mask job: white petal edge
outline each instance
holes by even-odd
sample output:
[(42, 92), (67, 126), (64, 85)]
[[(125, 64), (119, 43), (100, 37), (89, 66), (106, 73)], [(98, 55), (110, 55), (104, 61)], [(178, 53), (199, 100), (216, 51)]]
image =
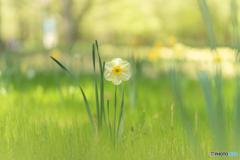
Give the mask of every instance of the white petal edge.
[(105, 65), (105, 69), (111, 71), (116, 67), (115, 62), (111, 61), (109, 63), (108, 61)]
[(123, 62), (119, 63), (119, 67), (121, 68), (123, 72), (125, 72), (129, 71), (130, 67), (130, 63), (126, 61), (121, 61)]
[(118, 85), (123, 81), (121, 80), (119, 75), (116, 75), (114, 79), (111, 81), (116, 85)]
[(117, 67), (123, 60), (120, 58), (116, 58), (111, 61), (114, 62)]
[(114, 74), (114, 72), (106, 70), (104, 73), (104, 76), (106, 80), (111, 81), (117, 76)]
[(130, 80), (128, 79), (132, 76), (131, 75), (130, 71), (126, 72), (122, 72), (119, 74), (121, 79), (121, 80), (125, 81)]

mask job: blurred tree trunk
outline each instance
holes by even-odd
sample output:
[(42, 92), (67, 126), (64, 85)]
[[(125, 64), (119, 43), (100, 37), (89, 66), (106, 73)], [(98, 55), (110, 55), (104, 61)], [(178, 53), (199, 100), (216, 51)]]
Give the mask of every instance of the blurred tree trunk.
[(0, 51), (3, 50), (4, 50), (5, 46), (1, 36), (2, 34), (1, 33), (1, 29), (2, 21), (1, 23), (2, 11), (2, 3), (0, 0)]
[(79, 23), (80, 25), (82, 21), (84, 16), (88, 12), (92, 5), (92, 1), (94, 0), (86, 0), (86, 3), (82, 10), (75, 14), (73, 12), (72, 13), (74, 4), (73, 0), (61, 0), (62, 4), (62, 12), (61, 12), (63, 20), (62, 29), (63, 27), (63, 41), (68, 44), (71, 44), (79, 38)]

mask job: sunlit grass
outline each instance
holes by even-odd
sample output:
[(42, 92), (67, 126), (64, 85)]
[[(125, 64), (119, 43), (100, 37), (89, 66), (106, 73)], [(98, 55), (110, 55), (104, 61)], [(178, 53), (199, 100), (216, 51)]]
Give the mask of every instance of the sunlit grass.
[[(16, 84), (17, 80), (9, 80), (9, 84), (6, 88), (7, 95), (0, 94), (1, 111), (0, 115), (1, 119), (0, 131), (1, 135), (1, 159), (106, 159), (191, 159), (197, 155), (191, 151), (192, 143), (186, 138), (186, 132), (182, 126), (187, 124), (181, 124), (179, 113), (179, 106), (175, 104), (174, 111), (174, 124), (173, 137), (171, 131), (171, 106), (174, 101), (173, 95), (169, 89), (171, 87), (168, 76), (157, 79), (139, 78), (139, 82), (137, 105), (137, 109), (133, 112), (129, 99), (126, 91), (125, 110), (123, 132), (121, 144), (114, 150), (112, 144), (104, 134), (99, 135), (101, 138), (97, 141), (96, 135), (91, 129), (83, 99), (80, 92), (69, 92), (70, 86), (73, 90), (78, 89), (72, 80), (66, 85), (66, 77), (59, 77), (60, 84), (64, 84), (62, 88), (65, 106), (62, 105), (59, 99), (57, 88), (52, 74), (38, 72), (35, 78), (29, 79), (21, 74), (17, 76), (21, 81)], [(195, 114), (198, 110), (198, 131), (196, 135), (199, 139), (199, 154), (206, 158), (209, 158), (209, 154), (214, 148), (208, 121), (206, 115), (205, 105), (199, 82), (186, 79), (181, 81), (188, 114), (191, 115), (188, 124), (195, 124)], [(89, 99), (90, 108), (95, 111), (94, 84), (94, 77), (90, 76), (82, 75), (79, 80)], [(226, 80), (224, 93), (226, 106), (229, 110), (226, 114), (229, 123), (231, 120), (232, 92), (234, 84), (232, 80)], [(114, 89), (110, 83), (105, 83), (106, 96), (110, 101), (110, 115), (113, 115), (113, 111)], [(97, 113), (92, 112), (93, 116)], [(118, 94), (121, 97), (120, 90)], [(133, 132), (130, 130), (133, 126)], [(170, 153), (173, 149), (173, 155)], [(111, 119), (115, 118), (110, 116)]]

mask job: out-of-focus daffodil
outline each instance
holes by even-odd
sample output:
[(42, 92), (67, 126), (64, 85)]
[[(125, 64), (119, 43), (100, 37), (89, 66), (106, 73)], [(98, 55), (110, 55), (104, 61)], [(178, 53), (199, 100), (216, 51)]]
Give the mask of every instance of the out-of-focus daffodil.
[(178, 40), (174, 37), (169, 37), (167, 41), (167, 44), (171, 47), (175, 45), (177, 41)]
[(116, 85), (118, 85), (123, 81), (128, 81), (131, 75), (130, 70), (130, 66), (129, 62), (123, 60), (119, 58), (116, 58), (111, 61), (106, 63), (105, 66), (106, 71), (105, 69), (104, 78), (105, 76), (106, 80), (111, 81)]
[(149, 59), (152, 60), (157, 60), (159, 58), (159, 54), (158, 54), (157, 50), (154, 49), (150, 51), (149, 54)]
[(218, 53), (214, 58), (214, 62), (220, 63), (221, 61), (222, 60), (220, 55)]
[(142, 58), (141, 52), (139, 50), (135, 50), (133, 53), (133, 59), (135, 60), (139, 58)]
[(61, 52), (58, 50), (56, 49), (51, 52), (52, 57), (58, 60), (59, 60), (60, 56), (61, 56)]
[(184, 50), (184, 46), (182, 44), (178, 43), (176, 43), (173, 48), (175, 54), (177, 55), (181, 55), (182, 54)]
[(159, 49), (161, 49), (163, 46), (162, 42), (157, 42), (155, 43), (154, 44), (154, 48)]
[(139, 39), (132, 39), (130, 43), (130, 44), (132, 47), (136, 47), (140, 46), (144, 44), (144, 41)]

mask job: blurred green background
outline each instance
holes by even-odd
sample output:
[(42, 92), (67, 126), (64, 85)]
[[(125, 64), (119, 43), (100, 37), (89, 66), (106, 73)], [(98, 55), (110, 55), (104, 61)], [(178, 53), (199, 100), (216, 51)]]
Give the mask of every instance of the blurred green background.
[[(135, 47), (141, 45), (152, 45), (159, 40), (165, 44), (169, 44), (173, 38), (184, 44), (190, 46), (208, 46), (207, 34), (197, 0), (187, 0), (183, 1), (173, 0), (153, 0), (149, 1), (143, 0), (123, 0), (119, 1), (115, 0), (27, 0), (0, 0), (0, 39), (1, 49), (4, 47), (12, 47), (16, 42), (22, 50), (33, 51), (37, 49), (50, 48), (54, 46), (67, 46), (73, 43), (88, 42), (92, 43), (96, 39), (101, 43), (105, 43), (117, 45), (123, 45)], [(212, 0), (207, 2), (210, 10), (214, 26), (217, 41), (219, 46), (231, 46), (232, 42), (231, 37), (231, 3), (227, 0)]]

